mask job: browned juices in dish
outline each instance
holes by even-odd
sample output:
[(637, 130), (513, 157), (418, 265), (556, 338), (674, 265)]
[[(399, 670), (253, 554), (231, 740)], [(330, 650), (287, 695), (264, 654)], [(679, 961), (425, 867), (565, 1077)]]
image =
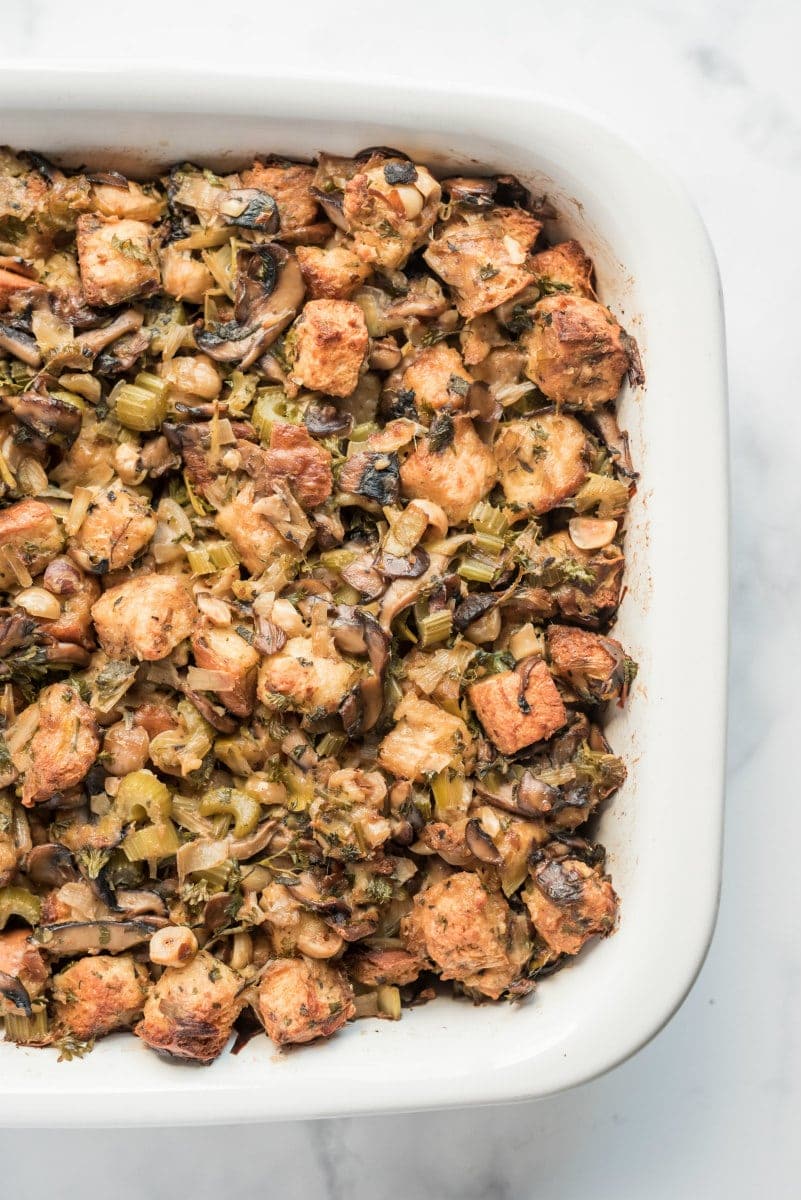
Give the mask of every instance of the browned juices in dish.
[(592, 938), (613, 931), (618, 899), (587, 824), (627, 775), (602, 733), (605, 706), (624, 702), (637, 668), (611, 633), (624, 583), (624, 519), (636, 479), (614, 409), (625, 378), (638, 380), (637, 348), (595, 292), (592, 262), (575, 240), (550, 245), (543, 232), (549, 209), (512, 177), (439, 179), (399, 151), (379, 147), (349, 159), (322, 154), (314, 165), (261, 157), (235, 175), (184, 163), (148, 182), (57, 167), (38, 155), (0, 150), (0, 1013), (7, 1041), (55, 1047), (68, 1059), (113, 1030), (130, 1030), (156, 1052), (207, 1062), (260, 1024), (278, 1046), (332, 1036), (354, 1017), (392, 1018), (447, 988), (479, 1002), (522, 998)]

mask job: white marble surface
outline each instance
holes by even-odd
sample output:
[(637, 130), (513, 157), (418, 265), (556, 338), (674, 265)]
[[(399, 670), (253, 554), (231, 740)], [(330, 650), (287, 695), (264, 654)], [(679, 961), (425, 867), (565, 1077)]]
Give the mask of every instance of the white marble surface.
[[(127, 1200), (162, 1200), (181, 1191), (199, 1200), (266, 1195), (382, 1200), (394, 1196), (471, 1200), (541, 1197), (551, 1200), (744, 1200), (761, 1192), (781, 1200), (799, 1195), (801, 1172), (801, 955), (798, 872), (801, 814), (795, 778), (798, 720), (801, 471), (799, 467), (798, 222), (801, 209), (801, 98), (797, 61), (801, 9), (791, 0), (643, 0), (638, 5), (581, 0), (562, 5), (531, 0), (432, 2), (259, 5), (253, 1), (139, 2), (123, 7), (70, 0), (6, 0), (0, 21), (0, 55), (8, 58), (221, 60), (268, 68), (277, 59), (296, 72), (380, 70), (388, 75), (516, 84), (589, 106), (671, 163), (689, 184), (705, 216), (721, 262), (729, 329), (734, 480), (733, 640), (727, 836), (721, 914), (709, 959), (689, 999), (665, 1031), (642, 1054), (604, 1079), (546, 1102), (504, 1109), (229, 1130), (0, 1134), (3, 1193), (21, 1200), (53, 1195), (70, 1200), (90, 1188)], [(698, 596), (698, 624), (687, 637), (688, 688), (692, 686), (693, 641), (704, 634), (704, 600)], [(694, 537), (705, 537), (702, 509)]]

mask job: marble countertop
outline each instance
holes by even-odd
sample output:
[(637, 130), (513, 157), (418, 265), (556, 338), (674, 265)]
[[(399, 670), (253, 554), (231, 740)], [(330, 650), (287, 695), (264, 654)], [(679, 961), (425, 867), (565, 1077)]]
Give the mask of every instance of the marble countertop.
[[(383, 70), (390, 76), (514, 84), (590, 107), (683, 175), (703, 212), (719, 257), (727, 306), (733, 446), (733, 616), (727, 828), (721, 914), (709, 958), (687, 1002), (662, 1034), (638, 1056), (603, 1079), (546, 1101), (509, 1108), (211, 1131), (0, 1133), (4, 1191), (20, 1200), (52, 1195), (71, 1200), (100, 1185), (121, 1200), (173, 1200), (178, 1190), (199, 1200), (262, 1195), (358, 1200), (404, 1197), (470, 1200), (541, 1197), (551, 1200), (746, 1200), (761, 1191), (779, 1200), (797, 1195), (801, 1165), (801, 953), (797, 848), (801, 842), (801, 806), (788, 776), (797, 734), (801, 563), (797, 328), (801, 315), (796, 238), (801, 201), (801, 100), (797, 61), (801, 8), (786, 0), (641, 0), (640, 4), (575, 0), (570, 5), (513, 0), (495, 8), (475, 1), (393, 4), (307, 1), (303, 7), (197, 0), (190, 6), (141, 0), (124, 10), (82, 0), (5, 0), (0, 54), (8, 60), (155, 59), (269, 66), (275, 55), (293, 72)], [(688, 637), (688, 685), (692, 678), (692, 642), (704, 636), (703, 597), (699, 597), (697, 628)], [(701, 507), (694, 537), (705, 537)]]

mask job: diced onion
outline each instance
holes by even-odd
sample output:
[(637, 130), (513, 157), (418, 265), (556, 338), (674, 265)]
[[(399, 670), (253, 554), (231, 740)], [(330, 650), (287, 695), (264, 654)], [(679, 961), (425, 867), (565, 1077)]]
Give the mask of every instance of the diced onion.
[(179, 881), (184, 882), (187, 876), (199, 872), (204, 872), (220, 866), (227, 861), (230, 855), (230, 842), (228, 838), (217, 840), (206, 838), (199, 838), (182, 846), (176, 853), (176, 863)]

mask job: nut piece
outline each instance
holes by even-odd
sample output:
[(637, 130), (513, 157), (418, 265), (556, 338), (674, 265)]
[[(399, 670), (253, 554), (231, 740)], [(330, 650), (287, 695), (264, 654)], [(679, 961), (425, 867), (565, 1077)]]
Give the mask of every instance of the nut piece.
[(198, 942), (193, 930), (184, 926), (167, 926), (156, 931), (151, 938), (149, 948), (149, 958), (154, 964), (166, 967), (180, 967), (185, 965), (198, 953)]

